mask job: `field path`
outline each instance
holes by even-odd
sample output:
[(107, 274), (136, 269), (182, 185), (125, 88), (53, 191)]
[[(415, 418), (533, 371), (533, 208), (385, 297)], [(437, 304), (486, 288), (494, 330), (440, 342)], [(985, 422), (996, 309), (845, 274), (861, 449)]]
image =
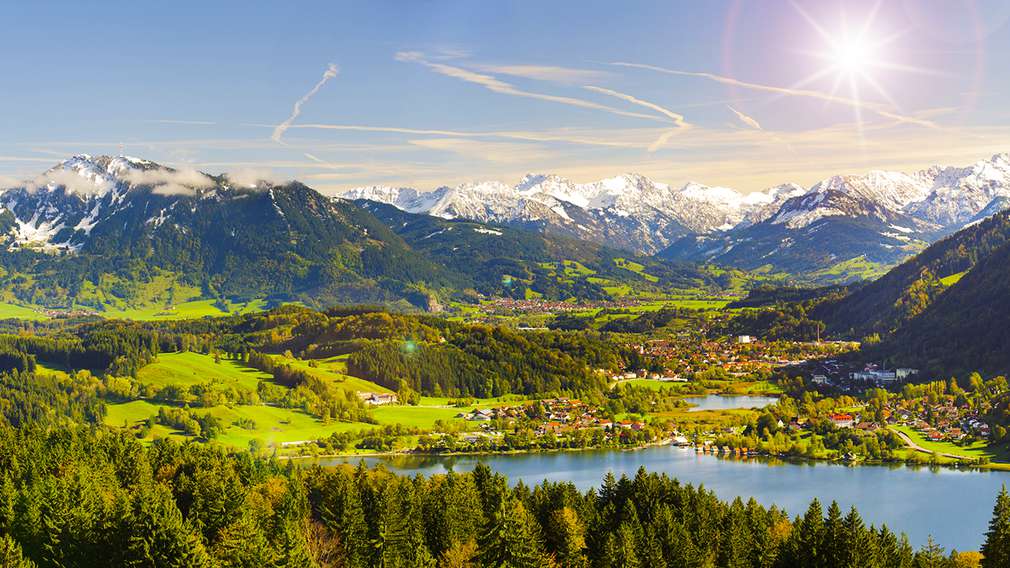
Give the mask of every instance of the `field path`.
[(935, 452), (918, 445), (905, 433), (896, 429), (891, 430), (896, 432), (906, 444), (909, 447), (914, 450), (931, 455), (935, 453), (942, 456), (958, 460), (966, 459), (966, 456), (940, 452)]

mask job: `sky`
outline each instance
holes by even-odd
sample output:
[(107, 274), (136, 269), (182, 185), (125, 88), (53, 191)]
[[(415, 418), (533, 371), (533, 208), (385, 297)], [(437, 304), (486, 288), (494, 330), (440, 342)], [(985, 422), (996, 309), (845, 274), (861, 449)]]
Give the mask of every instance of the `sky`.
[(297, 179), (328, 194), (364, 184), (427, 188), (490, 179), (514, 183), (527, 173), (556, 173), (584, 183), (635, 171), (674, 186), (692, 181), (750, 192), (788, 182), (810, 185), (833, 174), (857, 174), (873, 169), (917, 170), (934, 164), (966, 165), (1010, 148), (1010, 3), (1000, 0), (745, 1), (418, 1), (374, 2), (206, 2), (0, 3), (0, 186), (33, 177), (72, 154), (124, 154), (211, 173), (240, 171), (278, 179)]

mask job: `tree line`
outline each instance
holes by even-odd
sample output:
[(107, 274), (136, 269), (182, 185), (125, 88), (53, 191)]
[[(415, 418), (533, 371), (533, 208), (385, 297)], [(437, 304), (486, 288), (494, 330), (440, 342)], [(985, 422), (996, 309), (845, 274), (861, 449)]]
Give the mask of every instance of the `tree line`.
[(406, 477), (367, 467), (303, 468), (242, 452), (228, 453), (212, 446), (160, 440), (147, 447), (128, 436), (97, 427), (48, 428), (4, 426), (0, 428), (0, 565), (7, 567), (141, 566), (370, 567), (646, 567), (858, 567), (939, 568), (1007, 566), (1010, 561), (1010, 498), (1004, 490), (998, 497), (982, 552), (947, 552), (931, 540), (919, 550), (890, 528), (867, 526), (855, 509), (844, 512), (834, 502), (825, 509), (815, 500), (802, 515), (791, 517), (775, 507), (766, 508), (751, 500), (720, 501), (713, 493), (643, 469), (631, 477), (605, 476), (599, 488), (581, 491), (568, 482), (545, 481), (536, 486), (514, 485), (482, 464), (469, 473)]

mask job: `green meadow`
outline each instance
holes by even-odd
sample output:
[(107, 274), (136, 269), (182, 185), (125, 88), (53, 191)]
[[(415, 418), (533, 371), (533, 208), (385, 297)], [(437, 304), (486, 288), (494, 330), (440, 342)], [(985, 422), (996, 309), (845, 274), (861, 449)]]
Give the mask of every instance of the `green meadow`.
[(155, 384), (163, 387), (170, 385), (188, 386), (211, 381), (226, 387), (230, 386), (255, 392), (259, 381), (272, 379), (269, 374), (243, 365), (239, 362), (222, 357), (216, 363), (213, 356), (191, 352), (161, 353), (155, 362), (143, 367), (138, 373), (137, 379), (144, 384)]
[(347, 370), (347, 362), (348, 354), (322, 359), (307, 360), (281, 356), (275, 356), (276, 359), (319, 378), (332, 383), (343, 389), (358, 392), (368, 392), (389, 393), (393, 391), (376, 383), (346, 374)]

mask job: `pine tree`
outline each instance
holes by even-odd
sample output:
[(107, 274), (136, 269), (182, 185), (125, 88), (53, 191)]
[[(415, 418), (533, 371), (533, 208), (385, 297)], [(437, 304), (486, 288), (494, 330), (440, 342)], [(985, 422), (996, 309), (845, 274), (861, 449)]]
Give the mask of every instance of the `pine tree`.
[(247, 566), (267, 566), (273, 563), (273, 554), (265, 537), (253, 518), (247, 514), (220, 530), (210, 552), (222, 568), (237, 568)]
[(535, 520), (528, 512), (522, 502), (509, 494), (506, 494), (493, 514), (479, 542), (479, 556), (481, 565), (493, 568), (539, 568), (546, 561), (541, 550), (540, 539)]
[(799, 526), (798, 548), (796, 558), (801, 566), (820, 566), (826, 555), (822, 548), (824, 537), (824, 520), (820, 502), (815, 498), (811, 503)]
[(844, 532), (843, 521), (840, 508), (837, 502), (833, 501), (829, 507), (827, 513), (827, 517), (824, 526), (823, 565), (829, 568), (841, 568), (846, 565), (844, 561), (845, 551), (843, 550), (844, 544)]
[(915, 568), (946, 568), (947, 564), (947, 560), (944, 549), (935, 543), (931, 535), (929, 536), (927, 544), (922, 547), (915, 555), (914, 564)]
[(612, 568), (638, 568), (643, 566), (638, 553), (640, 541), (636, 537), (637, 530), (631, 522), (622, 522), (619, 526), (615, 536), (615, 540), (614, 557), (611, 562)]
[(984, 557), (982, 564), (982, 568), (993, 568), (1010, 566), (1010, 497), (1004, 484), (997, 497), (986, 538), (981, 550)]
[(4, 568), (35, 568), (36, 565), (30, 560), (24, 557), (21, 546), (15, 541), (7, 535), (0, 535), (0, 565)]
[(189, 567), (210, 566), (210, 560), (200, 538), (186, 527), (167, 487), (164, 484), (138, 488), (134, 494), (134, 504), (132, 514), (129, 520), (129, 537), (125, 554), (126, 564), (130, 566)]
[(843, 521), (840, 566), (847, 568), (871, 568), (878, 564), (875, 552), (876, 544), (872, 534), (866, 528), (856, 509), (852, 507)]
[(718, 565), (727, 568), (743, 568), (750, 565), (749, 553), (751, 549), (751, 540), (744, 508), (741, 501), (738, 497), (731, 505), (728, 513), (723, 520), (718, 555)]
[(550, 532), (556, 545), (556, 557), (561, 566), (577, 568), (586, 564), (585, 548), (586, 544), (584, 527), (576, 512), (571, 507), (565, 507), (555, 510), (551, 515)]

